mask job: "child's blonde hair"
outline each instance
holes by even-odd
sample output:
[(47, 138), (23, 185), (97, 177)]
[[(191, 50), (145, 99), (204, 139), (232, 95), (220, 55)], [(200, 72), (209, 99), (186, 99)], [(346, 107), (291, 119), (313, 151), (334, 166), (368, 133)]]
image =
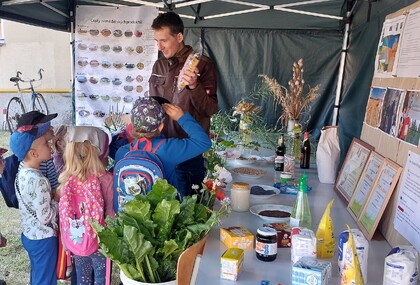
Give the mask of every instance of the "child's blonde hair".
[(59, 182), (62, 186), (71, 176), (77, 177), (80, 182), (86, 181), (89, 175), (99, 175), (99, 173), (105, 171), (104, 165), (98, 155), (98, 148), (92, 145), (90, 141), (86, 141), (82, 142), (67, 142), (64, 153), (63, 157), (65, 165), (62, 173), (59, 177)]
[(54, 137), (55, 135), (55, 138), (52, 145), (54, 153), (55, 152), (60, 153), (64, 152), (64, 148), (59, 144), (60, 140), (61, 142), (65, 142), (65, 136), (67, 132), (67, 126), (65, 125), (61, 125), (55, 132)]

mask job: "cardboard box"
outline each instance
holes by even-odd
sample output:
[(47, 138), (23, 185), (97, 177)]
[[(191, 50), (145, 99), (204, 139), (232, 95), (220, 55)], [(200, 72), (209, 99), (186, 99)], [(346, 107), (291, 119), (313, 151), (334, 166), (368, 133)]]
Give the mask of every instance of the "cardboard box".
[(264, 226), (273, 228), (277, 230), (278, 243), (277, 246), (279, 248), (290, 248), (291, 246), (291, 239), (290, 235), (291, 229), (292, 229), (288, 223), (269, 223), (262, 225)]
[(221, 260), (220, 275), (221, 279), (225, 279), (235, 281), (238, 279), (239, 273), (242, 267), (243, 263), (244, 255), (244, 251), (243, 249), (235, 248), (230, 248), (222, 255)]
[(238, 248), (246, 250), (249, 249), (253, 249), (254, 242), (254, 238), (253, 234), (243, 227), (231, 227), (227, 228), (220, 228), (220, 240), (229, 248)]
[(314, 284), (321, 285), (328, 285), (328, 279), (331, 275), (331, 262), (320, 261), (314, 258), (307, 257), (303, 257), (293, 265), (292, 270), (292, 285), (310, 285)]

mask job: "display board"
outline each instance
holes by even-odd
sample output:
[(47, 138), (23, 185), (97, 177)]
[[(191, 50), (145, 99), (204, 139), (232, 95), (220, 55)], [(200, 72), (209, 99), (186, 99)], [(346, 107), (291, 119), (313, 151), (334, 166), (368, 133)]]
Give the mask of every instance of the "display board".
[[(419, 92), (420, 88), (420, 9), (420, 1), (407, 7), (387, 16), (383, 26), (383, 31), (378, 46), (378, 50), (375, 60), (375, 71), (371, 86), (383, 90), (393, 89), (396, 101), (390, 99), (388, 104), (384, 103), (386, 94), (376, 102), (369, 100), (368, 106), (372, 110), (372, 103), (383, 104), (379, 109), (380, 115), (388, 109), (388, 118), (395, 123), (387, 126), (385, 113), (383, 117), (383, 128), (374, 125), (375, 121), (375, 114), (367, 110), (360, 138), (375, 147), (375, 151), (381, 155), (396, 162), (405, 168), (409, 150), (419, 155), (420, 102)], [(400, 187), (398, 183), (395, 190), (384, 210), (382, 218), (377, 227), (392, 246), (411, 243), (406, 239), (406, 233), (397, 231), (394, 226), (396, 211), (400, 194)], [(418, 196), (415, 202), (420, 203)], [(386, 55), (388, 62), (384, 61)]]
[(388, 159), (385, 159), (381, 166), (378, 174), (368, 198), (360, 213), (357, 221), (360, 229), (361, 229), (367, 239), (370, 240), (374, 234), (380, 220), (400, 176), (402, 168), (397, 164)]
[(351, 198), (364, 168), (368, 160), (370, 153), (374, 148), (370, 145), (358, 139), (354, 138), (350, 146), (344, 161), (340, 170), (337, 177), (335, 188), (336, 191), (339, 195), (345, 202), (347, 204)]

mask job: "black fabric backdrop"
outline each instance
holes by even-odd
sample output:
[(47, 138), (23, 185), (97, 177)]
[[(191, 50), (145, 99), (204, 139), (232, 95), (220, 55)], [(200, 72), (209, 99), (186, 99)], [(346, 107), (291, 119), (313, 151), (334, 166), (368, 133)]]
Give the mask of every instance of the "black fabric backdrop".
[[(218, 88), (219, 108), (223, 111), (228, 110), (238, 103), (243, 97), (247, 96), (259, 87), (262, 83), (259, 74), (265, 74), (276, 79), (283, 87), (287, 85), (292, 76), (292, 64), (300, 58), (304, 58), (304, 74), (305, 84), (313, 86), (317, 84), (321, 86), (320, 91), (321, 95), (310, 110), (311, 118), (308, 128), (316, 138), (322, 126), (330, 124), (335, 97), (335, 93), (342, 40), (342, 34), (337, 31), (296, 30), (228, 29), (209, 29), (205, 28), (204, 33), (201, 29), (187, 29), (185, 33), (185, 40), (187, 44), (197, 45), (203, 32), (205, 53), (212, 58), (218, 68)], [(262, 100), (258, 102), (263, 108), (263, 113), (268, 124), (274, 126), (282, 111), (280, 106), (275, 112), (273, 102)]]

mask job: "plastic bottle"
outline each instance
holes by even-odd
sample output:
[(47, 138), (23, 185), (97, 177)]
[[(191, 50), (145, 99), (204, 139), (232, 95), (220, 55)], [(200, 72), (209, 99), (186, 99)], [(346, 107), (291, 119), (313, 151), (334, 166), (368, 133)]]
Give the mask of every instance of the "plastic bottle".
[(295, 160), (299, 160), (300, 158), (300, 154), (301, 138), (300, 138), (302, 131), (300, 124), (297, 122), (296, 121), (293, 130), (294, 137), (293, 140), (293, 155)]
[(310, 229), (312, 220), (311, 213), (308, 200), (307, 191), (307, 174), (302, 174), (300, 178), (299, 186), (297, 195), (291, 215), (290, 220), (290, 225), (293, 227), (304, 227)]
[(284, 136), (285, 135), (281, 134), (278, 140), (277, 147), (276, 146), (275, 156), (274, 167), (275, 171), (284, 171), (284, 158), (286, 151), (286, 147), (284, 141)]
[(310, 158), (311, 150), (309, 138), (309, 133), (305, 131), (304, 133), (304, 137), (303, 142), (301, 147), (300, 162), (300, 168), (307, 169), (310, 167)]

